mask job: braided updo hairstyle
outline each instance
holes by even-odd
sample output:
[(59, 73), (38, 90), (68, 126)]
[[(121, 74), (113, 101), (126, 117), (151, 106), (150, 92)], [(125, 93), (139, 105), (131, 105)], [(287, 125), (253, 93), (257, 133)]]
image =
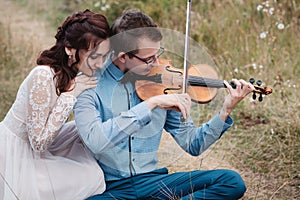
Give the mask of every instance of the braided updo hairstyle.
[[(55, 45), (48, 50), (43, 51), (37, 60), (37, 65), (49, 65), (55, 71), (56, 85), (56, 92), (59, 96), (63, 92), (68, 91), (70, 87), (71, 81), (77, 75), (78, 71), (76, 66), (80, 61), (79, 54), (79, 50), (87, 50), (91, 47), (95, 47), (101, 42), (106, 39), (110, 37), (110, 28), (106, 18), (102, 15), (88, 10), (77, 12), (67, 17), (63, 23), (58, 29), (57, 33), (55, 37), (56, 41)], [(68, 61), (69, 57), (65, 51), (65, 47), (70, 48), (76, 49), (75, 59), (76, 61), (69, 67)]]

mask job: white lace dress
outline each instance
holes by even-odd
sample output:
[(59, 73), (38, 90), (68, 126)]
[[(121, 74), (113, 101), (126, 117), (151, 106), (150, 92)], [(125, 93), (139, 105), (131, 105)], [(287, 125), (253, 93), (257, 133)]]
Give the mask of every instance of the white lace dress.
[(81, 200), (93, 195), (101, 193), (105, 190), (104, 176), (102, 171), (88, 150), (81, 141), (74, 122), (65, 123), (76, 101), (75, 96), (63, 94), (57, 97), (55, 90), (55, 84), (53, 80), (54, 75), (49, 66), (36, 66), (30, 73), (20, 86), (15, 102), (3, 121), (0, 124), (0, 199), (3, 200), (50, 200), (54, 199), (73, 200), (77, 199)]

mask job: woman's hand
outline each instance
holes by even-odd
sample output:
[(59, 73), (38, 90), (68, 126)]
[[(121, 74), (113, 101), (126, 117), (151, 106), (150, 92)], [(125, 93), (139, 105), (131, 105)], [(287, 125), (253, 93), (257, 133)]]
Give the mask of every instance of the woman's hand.
[(152, 97), (145, 101), (149, 107), (150, 109), (154, 109), (155, 107), (159, 107), (166, 110), (175, 110), (181, 112), (184, 119), (185, 119), (190, 115), (191, 99), (189, 95), (187, 94), (169, 94), (165, 95), (160, 95)]
[(219, 115), (222, 120), (225, 121), (229, 115), (239, 102), (245, 98), (248, 94), (255, 90), (254, 86), (252, 84), (241, 79), (240, 80), (234, 79), (233, 80), (233, 81), (236, 86), (235, 90), (231, 87), (227, 81), (223, 81), (226, 86), (229, 92), (229, 93), (225, 98), (222, 109), (220, 112), (220, 115)]
[(71, 88), (70, 91), (66, 92), (66, 93), (74, 95), (76, 97), (78, 97), (83, 91), (87, 89), (94, 88), (98, 85), (97, 84), (98, 81), (96, 77), (90, 77), (83, 74), (82, 75), (78, 75), (72, 80), (72, 84), (70, 88)]

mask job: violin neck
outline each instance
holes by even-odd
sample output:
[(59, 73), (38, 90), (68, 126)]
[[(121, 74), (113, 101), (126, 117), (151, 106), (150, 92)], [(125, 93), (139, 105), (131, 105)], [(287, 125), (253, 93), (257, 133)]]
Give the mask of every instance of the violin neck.
[[(226, 86), (223, 81), (224, 80), (220, 80), (214, 79), (201, 77), (195, 76), (188, 76), (188, 85), (193, 86), (198, 86), (212, 88), (226, 88)], [(134, 82), (138, 80), (144, 80), (151, 81), (157, 83), (162, 83), (162, 74), (157, 74), (150, 76), (140, 75), (133, 73), (127, 73), (125, 77), (123, 78), (122, 82), (124, 82), (129, 81)], [(229, 82), (230, 85), (234, 88), (236, 88), (236, 86), (233, 82)]]
[(206, 78), (194, 76), (190, 76), (189, 75), (188, 80), (189, 85), (194, 86), (199, 86), (213, 88), (226, 88), (226, 86), (222, 80), (218, 80), (209, 78)]
[(133, 83), (138, 80), (144, 80), (151, 81), (157, 83), (162, 83), (162, 74), (157, 74), (150, 76), (141, 75), (130, 72), (127, 72), (124, 76), (121, 81), (122, 83), (131, 82)]

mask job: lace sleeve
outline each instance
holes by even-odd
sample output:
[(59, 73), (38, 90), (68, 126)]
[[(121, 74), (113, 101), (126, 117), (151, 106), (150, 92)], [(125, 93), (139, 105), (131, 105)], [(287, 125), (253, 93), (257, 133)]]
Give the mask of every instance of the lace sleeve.
[[(28, 90), (29, 94), (28, 97), (27, 120), (26, 122), (29, 140), (33, 149), (37, 151), (45, 151), (47, 148), (53, 141), (57, 135), (60, 129), (67, 119), (73, 107), (76, 102), (76, 97), (62, 93), (58, 98), (56, 98), (55, 91), (55, 86), (53, 82), (53, 76), (51, 72), (45, 69), (39, 69), (34, 71), (29, 79), (28, 84)], [(56, 99), (56, 101), (52, 107), (53, 99)]]

